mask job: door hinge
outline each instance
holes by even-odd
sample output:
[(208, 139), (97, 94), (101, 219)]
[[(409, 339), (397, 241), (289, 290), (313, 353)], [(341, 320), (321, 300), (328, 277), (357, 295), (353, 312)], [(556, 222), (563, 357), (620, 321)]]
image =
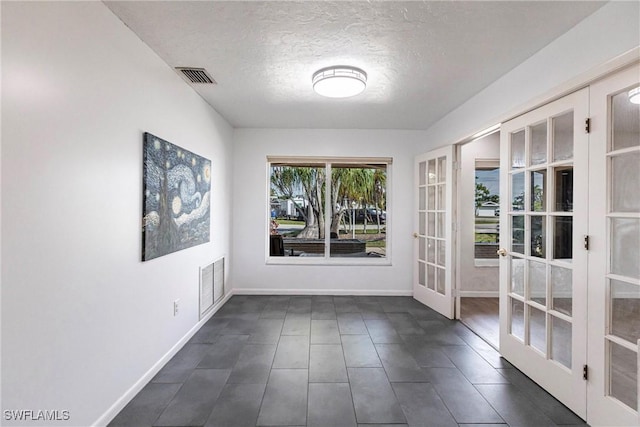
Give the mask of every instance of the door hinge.
[(585, 363), (585, 365), (583, 365), (583, 380), (588, 380), (588, 367)]
[(460, 170), (461, 168), (460, 162), (456, 161), (454, 161), (452, 165), (453, 170)]
[(585, 133), (590, 133), (591, 126), (590, 119), (591, 118), (586, 118), (585, 121)]
[(589, 235), (584, 235), (584, 248), (585, 250), (589, 250), (589, 246), (590, 242)]

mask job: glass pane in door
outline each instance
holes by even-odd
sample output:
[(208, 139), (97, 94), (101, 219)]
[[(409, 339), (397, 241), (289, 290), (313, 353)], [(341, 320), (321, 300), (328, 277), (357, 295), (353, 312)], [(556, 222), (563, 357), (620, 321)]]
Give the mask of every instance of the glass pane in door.
[(446, 273), (444, 268), (436, 268), (437, 276), (437, 292), (440, 294), (444, 295), (446, 290), (445, 285), (446, 285), (445, 280), (445, 275)]
[(524, 254), (525, 230), (525, 225), (524, 221), (525, 217), (521, 215), (514, 215), (512, 218), (512, 251), (516, 253)]
[(557, 161), (569, 159), (573, 158), (573, 144), (574, 140), (573, 129), (574, 120), (573, 111), (567, 113), (552, 119), (553, 127), (553, 160)]
[(426, 184), (426, 162), (420, 162), (419, 165), (419, 185), (421, 185), (421, 186)]
[(431, 212), (427, 213), (428, 219), (427, 228), (428, 232), (428, 236), (434, 237), (436, 232), (435, 231), (435, 213)]
[(572, 348), (571, 349), (572, 335), (572, 324), (555, 316), (550, 316), (551, 322), (551, 352), (550, 350), (551, 359), (554, 360), (568, 368), (571, 368)]
[(531, 256), (545, 258), (546, 240), (546, 216), (530, 216), (531, 226), (531, 231), (530, 252)]
[(640, 286), (616, 280), (610, 280), (610, 287), (609, 311), (611, 318), (611, 334), (632, 343), (636, 343), (640, 338)]
[(437, 243), (437, 264), (440, 266), (444, 267), (445, 265), (446, 254), (445, 251), (445, 241), (443, 240), (438, 240)]
[(524, 296), (524, 270), (525, 260), (520, 258), (515, 258), (515, 257), (511, 259), (511, 292), (518, 295)]
[(537, 165), (545, 163), (547, 159), (547, 125), (546, 121), (539, 124), (531, 127), (531, 147), (530, 151), (531, 161), (531, 165)]
[(546, 169), (531, 172), (531, 189), (530, 196), (531, 210), (538, 212), (544, 212), (546, 209)]
[(638, 262), (638, 255), (640, 252), (640, 219), (628, 218), (611, 218), (611, 273), (638, 279), (640, 276), (640, 262)]
[(438, 158), (438, 182), (441, 183), (446, 181), (446, 157), (442, 157)]
[(611, 187), (612, 207), (612, 212), (636, 212), (640, 211), (640, 151), (627, 153), (612, 157), (611, 161), (612, 177)]
[(610, 342), (609, 349), (609, 361), (610, 365), (609, 374), (609, 379), (610, 395), (637, 411), (637, 353), (613, 342)]
[(555, 186), (554, 190), (555, 194), (555, 212), (573, 212), (573, 167), (569, 166), (555, 167), (554, 172)]
[(546, 264), (541, 262), (533, 261), (529, 261), (528, 276), (529, 274), (529, 299), (542, 305), (546, 305), (546, 291), (547, 287), (546, 268)]
[(637, 137), (640, 135), (640, 104), (631, 103), (629, 99), (628, 91), (623, 91), (612, 98), (612, 133), (613, 151), (640, 145), (640, 138)]
[(522, 130), (511, 134), (511, 169), (521, 168), (525, 166), (525, 132), (526, 131)]
[(552, 309), (568, 316), (572, 315), (573, 296), (572, 287), (572, 270), (567, 268), (558, 267), (552, 265), (550, 268), (551, 294), (551, 307)]
[(524, 303), (515, 299), (511, 298), (510, 313), (510, 333), (522, 341), (524, 341)]
[(437, 237), (445, 238), (445, 217), (446, 215), (443, 211), (442, 213), (438, 213), (436, 214), (437, 222), (437, 234), (436, 232)]
[(524, 173), (518, 173), (512, 175), (511, 191), (512, 209), (514, 211), (522, 211), (525, 209), (524, 178)]
[(436, 181), (436, 166), (435, 159), (431, 159), (428, 163), (428, 184), (434, 184)]
[(573, 217), (553, 217), (553, 234), (554, 232), (553, 240), (554, 244), (553, 251), (553, 259), (560, 260), (572, 260), (573, 236)]
[(431, 265), (427, 265), (427, 287), (432, 290), (436, 289), (435, 288), (435, 267)]
[(546, 354), (546, 317), (545, 312), (529, 305), (529, 344), (544, 354)]
[(445, 205), (446, 198), (445, 200), (446, 194), (446, 184), (442, 184), (437, 186), (437, 209), (440, 210), (445, 210), (446, 206)]

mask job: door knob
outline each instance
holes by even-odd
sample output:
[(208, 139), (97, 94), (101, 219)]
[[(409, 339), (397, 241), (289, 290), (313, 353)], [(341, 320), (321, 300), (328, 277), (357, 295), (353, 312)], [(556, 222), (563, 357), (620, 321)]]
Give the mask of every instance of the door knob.
[(413, 237), (417, 239), (419, 236), (417, 232), (414, 232), (413, 235)]
[(505, 256), (507, 255), (507, 250), (503, 248), (499, 248), (501, 249), (497, 250), (497, 254), (504, 257)]

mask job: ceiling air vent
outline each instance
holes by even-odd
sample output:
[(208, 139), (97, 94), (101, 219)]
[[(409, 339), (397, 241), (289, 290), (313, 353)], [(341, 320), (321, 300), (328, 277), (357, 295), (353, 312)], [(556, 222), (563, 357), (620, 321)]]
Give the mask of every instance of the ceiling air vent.
[(210, 76), (204, 68), (178, 67), (175, 69), (184, 76), (188, 81), (192, 83), (203, 84), (216, 84), (215, 80)]

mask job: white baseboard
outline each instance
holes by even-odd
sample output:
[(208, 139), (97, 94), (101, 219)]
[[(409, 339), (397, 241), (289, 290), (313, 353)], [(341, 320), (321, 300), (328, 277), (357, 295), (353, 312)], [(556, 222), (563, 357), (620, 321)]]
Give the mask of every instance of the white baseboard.
[(137, 381), (101, 416), (91, 425), (99, 427), (108, 425), (117, 415), (151, 380), (162, 368), (195, 334), (231, 297), (234, 293), (230, 292), (222, 298), (205, 317), (198, 322), (164, 355)]
[(486, 298), (499, 298), (499, 291), (465, 291), (461, 290), (457, 293), (459, 293), (460, 297), (465, 297)]
[(233, 289), (232, 292), (235, 295), (315, 295), (364, 296), (413, 296), (413, 290), (356, 290), (334, 289), (274, 289), (252, 288), (241, 288), (239, 289)]

